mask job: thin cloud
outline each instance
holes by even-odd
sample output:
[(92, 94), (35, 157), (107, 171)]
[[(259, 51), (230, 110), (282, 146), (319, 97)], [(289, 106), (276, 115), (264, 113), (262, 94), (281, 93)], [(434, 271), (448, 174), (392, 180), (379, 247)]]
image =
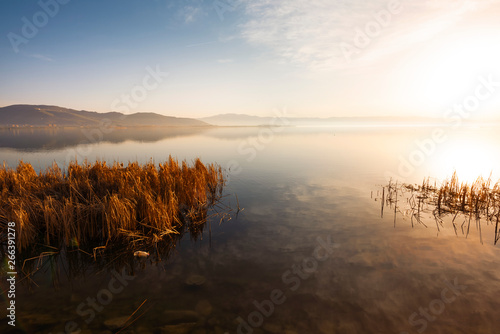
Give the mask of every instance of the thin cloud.
[(364, 29), (367, 23), (375, 20), (374, 15), (388, 8), (390, 0), (364, 1), (359, 0), (343, 1), (319, 0), (315, 1), (303, 0), (247, 0), (245, 4), (246, 22), (240, 25), (242, 37), (250, 44), (264, 46), (277, 61), (303, 66), (315, 70), (334, 70), (364, 65), (408, 48), (418, 43), (431, 39), (439, 33), (457, 24), (469, 13), (500, 2), (496, 0), (471, 0), (461, 1), (451, 0), (403, 1), (400, 13), (391, 15), (389, 24), (381, 29), (379, 36), (373, 38), (372, 43), (353, 57), (355, 61), (350, 65), (340, 47), (341, 43), (353, 44), (357, 28)]
[(376, 47), (360, 55), (359, 61), (374, 61), (409, 48), (418, 43), (423, 43), (431, 39), (438, 34), (456, 25), (468, 12), (477, 8), (474, 4), (465, 3), (458, 7), (452, 5), (446, 6), (434, 3), (429, 7), (441, 9), (436, 13), (434, 12), (429, 15), (422, 16), (420, 19), (416, 20), (410, 24), (402, 25), (397, 31), (392, 31), (379, 41)]
[(45, 61), (51, 62), (55, 61), (53, 59), (47, 56), (40, 54), (33, 54), (31, 55), (30, 56), (30, 57)]
[(226, 64), (235, 62), (234, 61), (234, 59), (218, 59), (217, 62), (221, 64)]
[(204, 42), (192, 44), (186, 45), (186, 47), (196, 47), (208, 45), (212, 44), (219, 43), (219, 41), (211, 41), (207, 42)]
[(187, 6), (180, 11), (180, 14), (184, 21), (184, 23), (190, 23), (194, 22), (200, 17), (204, 15), (203, 13), (204, 13), (201, 7)]

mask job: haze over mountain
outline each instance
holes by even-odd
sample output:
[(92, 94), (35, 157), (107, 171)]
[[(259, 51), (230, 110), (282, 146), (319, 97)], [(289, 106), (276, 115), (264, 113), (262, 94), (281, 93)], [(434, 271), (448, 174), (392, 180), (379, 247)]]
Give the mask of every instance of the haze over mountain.
[(154, 113), (138, 113), (127, 115), (117, 112), (112, 112), (102, 113), (80, 110), (75, 110), (56, 106), (38, 105), (14, 105), (0, 108), (0, 126), (3, 127), (20, 126), (18, 127), (31, 126), (41, 127), (50, 126), (73, 126), (96, 127), (104, 125), (122, 127), (145, 126), (210, 126), (208, 124), (196, 119), (172, 117), (161, 115)]
[[(419, 126), (452, 125), (453, 121), (441, 118), (415, 117), (340, 117), (318, 118), (310, 117), (306, 118), (289, 116), (283, 117), (264, 117), (241, 114), (221, 114), (197, 119), (166, 116), (154, 113), (141, 112), (127, 115), (117, 112), (100, 113), (96, 112), (70, 109), (56, 106), (38, 105), (13, 105), (0, 108), (0, 127), (47, 127), (51, 126), (62, 127), (98, 127), (102, 126), (125, 127), (157, 126), (182, 127), (227, 126), (319, 126), (341, 127), (346, 126), (351, 127), (398, 126)], [(478, 124), (482, 122), (470, 120), (463, 120), (465, 124)]]
[(413, 126), (438, 124), (443, 122), (442, 119), (418, 117), (340, 117), (318, 118), (311, 117), (307, 118), (301, 117), (283, 117), (279, 119), (276, 117), (267, 117), (253, 116), (242, 114), (220, 114), (215, 116), (200, 118), (198, 120), (217, 126), (271, 126), (275, 125), (288, 126), (361, 126), (404, 125)]

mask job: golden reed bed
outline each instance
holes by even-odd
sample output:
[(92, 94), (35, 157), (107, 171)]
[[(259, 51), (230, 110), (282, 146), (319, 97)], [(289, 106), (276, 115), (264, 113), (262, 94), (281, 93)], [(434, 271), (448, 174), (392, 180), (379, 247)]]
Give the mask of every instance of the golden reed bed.
[(55, 164), (44, 171), (37, 173), (29, 163), (20, 162), (16, 169), (0, 167), (0, 231), (2, 236), (6, 234), (7, 222), (16, 222), (17, 246), (20, 250), (36, 243), (55, 246), (81, 244), (86, 242), (103, 244), (115, 239), (147, 239), (159, 240), (167, 235), (174, 234), (185, 224), (200, 224), (205, 222), (208, 208), (213, 205), (220, 199), (225, 180), (221, 168), (213, 164), (204, 165), (198, 158), (190, 165), (170, 157), (164, 164), (130, 162), (127, 166), (116, 162), (111, 165), (101, 161), (78, 163), (71, 163), (64, 172)]

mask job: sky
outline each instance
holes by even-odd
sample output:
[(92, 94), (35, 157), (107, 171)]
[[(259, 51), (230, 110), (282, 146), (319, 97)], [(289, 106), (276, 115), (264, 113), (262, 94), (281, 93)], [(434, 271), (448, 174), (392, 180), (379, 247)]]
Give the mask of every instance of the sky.
[(225, 113), (271, 116), (278, 110), (286, 109), (289, 115), (301, 117), (365, 116), (398, 116), (449, 117), (465, 107), (465, 117), (482, 119), (497, 116), (500, 104), (500, 0), (186, 0), (182, 1), (160, 0), (0, 0), (0, 107), (15, 104), (44, 104), (91, 111), (152, 112), (181, 117), (202, 117)]

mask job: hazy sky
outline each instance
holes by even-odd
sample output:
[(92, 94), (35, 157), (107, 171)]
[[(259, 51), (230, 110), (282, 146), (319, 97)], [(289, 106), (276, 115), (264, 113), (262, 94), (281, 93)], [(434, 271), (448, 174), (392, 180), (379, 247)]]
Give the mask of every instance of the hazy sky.
[[(448, 109), (458, 104), (469, 103), (471, 114), (482, 117), (497, 115), (500, 107), (500, 0), (408, 0), (398, 1), (376, 0), (122, 0), (0, 0), (0, 106), (15, 104), (46, 104), (103, 112), (113, 110), (126, 112), (151, 111), (175, 116), (198, 117), (222, 113), (244, 113), (264, 116), (273, 114), (273, 109), (287, 108), (290, 114), (298, 116), (344, 116), (409, 115), (442, 117)], [(479, 88), (481, 99), (473, 99)]]

